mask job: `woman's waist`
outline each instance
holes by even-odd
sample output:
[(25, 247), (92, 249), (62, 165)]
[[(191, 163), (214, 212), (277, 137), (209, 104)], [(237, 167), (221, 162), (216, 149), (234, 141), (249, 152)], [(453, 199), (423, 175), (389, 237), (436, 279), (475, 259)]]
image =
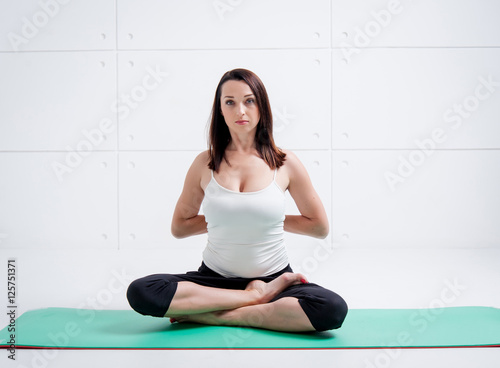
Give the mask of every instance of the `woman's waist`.
[(220, 247), (226, 247), (231, 248), (238, 247), (246, 247), (257, 248), (270, 246), (284, 242), (284, 237), (285, 233), (283, 227), (277, 226), (273, 228), (248, 230), (248, 228), (243, 228), (235, 227), (229, 228), (211, 227), (207, 227), (208, 233), (208, 243)]
[(206, 264), (216, 272), (226, 277), (249, 277), (268, 276), (281, 270), (287, 266), (289, 262), (285, 246), (283, 240), (276, 242), (269, 242), (265, 244), (242, 245), (242, 244), (225, 245), (215, 244), (209, 241), (203, 253), (203, 259)]

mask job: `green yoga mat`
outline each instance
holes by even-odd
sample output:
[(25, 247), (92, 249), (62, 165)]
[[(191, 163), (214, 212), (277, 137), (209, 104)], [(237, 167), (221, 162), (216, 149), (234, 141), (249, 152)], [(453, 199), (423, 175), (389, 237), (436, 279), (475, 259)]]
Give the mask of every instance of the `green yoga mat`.
[[(349, 348), (383, 348), (392, 347), (403, 348), (458, 347), (500, 347), (500, 309), (485, 307), (453, 307), (436, 309), (351, 309), (341, 329), (318, 333), (287, 333), (248, 328), (209, 326), (193, 324), (171, 324), (168, 319), (142, 316), (130, 310), (85, 310), (62, 308), (52, 308), (29, 311), (20, 316), (15, 323), (15, 348), (103, 349), (326, 349)], [(0, 333), (0, 347), (9, 347), (10, 333), (7, 326)]]

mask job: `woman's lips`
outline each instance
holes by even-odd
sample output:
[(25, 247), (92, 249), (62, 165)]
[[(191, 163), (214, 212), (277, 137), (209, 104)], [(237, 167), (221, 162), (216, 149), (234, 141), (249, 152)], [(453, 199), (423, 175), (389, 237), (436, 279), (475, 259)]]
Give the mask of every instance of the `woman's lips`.
[(248, 123), (248, 121), (244, 120), (240, 120), (236, 121), (236, 124), (240, 125), (244, 125)]

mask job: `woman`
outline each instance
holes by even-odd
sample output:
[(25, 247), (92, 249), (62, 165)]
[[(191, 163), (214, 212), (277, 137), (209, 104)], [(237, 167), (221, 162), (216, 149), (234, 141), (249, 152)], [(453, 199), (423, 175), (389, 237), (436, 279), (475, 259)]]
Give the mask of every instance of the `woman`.
[[(130, 305), (140, 314), (171, 318), (171, 322), (192, 322), (215, 325), (249, 326), (282, 331), (323, 331), (340, 327), (347, 313), (347, 306), (344, 300), (333, 292), (307, 281), (305, 277), (290, 268), (284, 243), (284, 231), (325, 239), (329, 231), (328, 220), (323, 206), (313, 187), (305, 168), (294, 154), (276, 147), (272, 135), (272, 115), (266, 90), (260, 79), (253, 72), (243, 69), (235, 69), (224, 74), (217, 88), (213, 106), (209, 136), (209, 150), (198, 155), (187, 173), (182, 193), (175, 208), (171, 229), (176, 239), (208, 232), (208, 242), (203, 254), (203, 261), (198, 271), (185, 274), (156, 274), (136, 280), (128, 288), (127, 295)], [(285, 190), (290, 193), (302, 215), (285, 215)], [(203, 203), (204, 215), (198, 214)]]

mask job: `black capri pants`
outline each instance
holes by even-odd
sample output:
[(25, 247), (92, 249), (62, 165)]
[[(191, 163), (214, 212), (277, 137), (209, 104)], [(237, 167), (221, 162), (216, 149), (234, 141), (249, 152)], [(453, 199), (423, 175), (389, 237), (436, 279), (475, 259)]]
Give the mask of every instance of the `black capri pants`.
[[(215, 272), (202, 263), (197, 271), (191, 271), (184, 274), (156, 274), (137, 279), (130, 284), (127, 291), (127, 298), (131, 307), (140, 314), (158, 317), (164, 317), (175, 294), (178, 281), (189, 281), (203, 286), (219, 288), (244, 290), (251, 280), (261, 280), (265, 282), (269, 282), (285, 272), (293, 272), (289, 264), (285, 269), (269, 276), (254, 278), (227, 278)], [(337, 329), (341, 326), (347, 314), (348, 308), (344, 299), (334, 292), (312, 283), (289, 286), (270, 302), (286, 297), (295, 297), (306, 314), (314, 328), (318, 331)]]

